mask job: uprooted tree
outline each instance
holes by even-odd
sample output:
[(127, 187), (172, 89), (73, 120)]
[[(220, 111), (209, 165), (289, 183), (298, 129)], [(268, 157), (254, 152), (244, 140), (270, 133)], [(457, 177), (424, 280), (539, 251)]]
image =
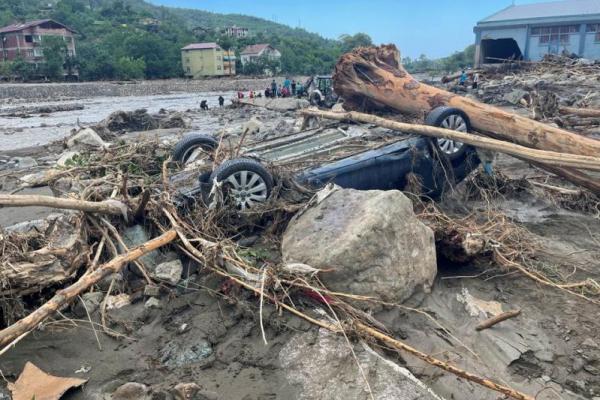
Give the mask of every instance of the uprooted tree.
[[(555, 152), (594, 156), (600, 154), (600, 141), (589, 138), (487, 105), (416, 81), (402, 66), (398, 49), (393, 44), (377, 47), (359, 48), (341, 57), (336, 66), (334, 76), (334, 85), (336, 92), (345, 99), (345, 108), (360, 109), (367, 105), (385, 106), (404, 113), (419, 115), (424, 115), (439, 106), (447, 106), (459, 108), (467, 114), (474, 130), (488, 136), (520, 144), (527, 147)], [(572, 168), (564, 168), (540, 164), (541, 167), (566, 178), (595, 192), (600, 194), (600, 184), (597, 180), (582, 172)]]

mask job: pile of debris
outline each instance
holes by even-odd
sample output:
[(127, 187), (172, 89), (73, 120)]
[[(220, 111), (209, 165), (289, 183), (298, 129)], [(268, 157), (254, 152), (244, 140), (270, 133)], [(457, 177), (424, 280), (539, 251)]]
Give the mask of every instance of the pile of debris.
[(169, 112), (163, 109), (157, 114), (149, 114), (146, 109), (140, 109), (131, 112), (121, 111), (116, 111), (111, 114), (105, 119), (98, 123), (94, 128), (103, 138), (107, 138), (111, 135), (121, 135), (126, 132), (138, 132), (158, 129), (181, 128), (189, 127), (189, 121), (185, 118), (183, 113), (175, 112)]

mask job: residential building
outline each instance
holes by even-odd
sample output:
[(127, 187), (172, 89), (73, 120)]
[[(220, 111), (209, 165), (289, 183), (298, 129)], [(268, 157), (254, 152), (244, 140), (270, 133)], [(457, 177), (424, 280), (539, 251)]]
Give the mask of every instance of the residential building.
[(236, 58), (234, 52), (230, 50), (224, 50), (216, 43), (197, 43), (191, 44), (181, 49), (182, 53), (182, 64), (185, 76), (191, 78), (197, 79), (203, 77), (232, 75), (236, 75), (235, 64)]
[(517, 5), (512, 5), (478, 22), (474, 29), (476, 36), (475, 65), (501, 62), (506, 59), (521, 59), (535, 61), (539, 61), (547, 54), (569, 53), (590, 59), (600, 59), (600, 0), (565, 0), (551, 2)]
[[(74, 35), (76, 32), (68, 27), (58, 22), (48, 19), (43, 19), (10, 25), (0, 29), (0, 61), (13, 61), (20, 58), (37, 66), (45, 62), (42, 42), (44, 37), (49, 36), (55, 36), (62, 37), (66, 44), (67, 50), (70, 56), (76, 56), (76, 48)], [(76, 70), (71, 72), (77, 74)]]
[(246, 47), (240, 54), (242, 66), (250, 62), (255, 62), (258, 58), (263, 57), (267, 57), (271, 59), (277, 59), (281, 58), (281, 53), (275, 48), (268, 44), (254, 44)]
[(235, 38), (244, 38), (248, 37), (249, 33), (249, 32), (248, 28), (238, 27), (234, 25), (235, 26), (228, 27), (224, 29), (224, 32), (227, 36)]

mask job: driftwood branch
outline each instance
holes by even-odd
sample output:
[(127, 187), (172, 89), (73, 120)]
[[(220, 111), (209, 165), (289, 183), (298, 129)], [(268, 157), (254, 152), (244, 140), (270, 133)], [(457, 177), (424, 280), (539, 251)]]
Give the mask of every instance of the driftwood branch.
[(126, 205), (116, 200), (107, 200), (100, 202), (94, 202), (48, 196), (36, 195), (18, 195), (0, 194), (0, 205), (7, 206), (23, 207), (32, 206), (40, 206), (53, 208), (77, 210), (87, 212), (127, 216), (127, 209)]
[(303, 115), (308, 115), (337, 120), (345, 120), (365, 123), (369, 123), (390, 129), (404, 132), (432, 137), (449, 139), (458, 141), (481, 148), (504, 153), (534, 162), (549, 164), (556, 166), (576, 168), (600, 171), (600, 157), (570, 154), (534, 149), (499, 140), (432, 126), (426, 125), (420, 125), (404, 123), (354, 111), (341, 113), (312, 109), (300, 110)]
[(416, 349), (360, 322), (356, 322), (354, 326), (356, 330), (366, 336), (374, 338), (391, 347), (399, 350), (407, 352), (431, 365), (435, 366), (463, 378), (493, 390), (504, 394), (512, 398), (520, 400), (534, 400), (534, 397), (525, 394), (508, 387), (496, 383), (448, 364)]
[(558, 111), (562, 114), (571, 115), (575, 115), (581, 117), (589, 117), (596, 118), (600, 117), (600, 109), (583, 108), (567, 107), (560, 107)]
[(477, 325), (476, 330), (479, 331), (484, 330), (490, 328), (499, 323), (508, 319), (513, 318), (521, 314), (521, 310), (520, 309), (514, 310), (502, 313), (486, 320)]
[(148, 253), (173, 241), (177, 236), (176, 230), (169, 230), (158, 237), (132, 249), (125, 253), (114, 258), (94, 271), (84, 274), (79, 280), (68, 287), (57, 292), (51, 299), (36, 310), (27, 316), (8, 327), (0, 331), (0, 348), (10, 343), (25, 333), (35, 328), (41, 323), (90, 287), (98, 282), (105, 277), (122, 269), (127, 263), (131, 262)]

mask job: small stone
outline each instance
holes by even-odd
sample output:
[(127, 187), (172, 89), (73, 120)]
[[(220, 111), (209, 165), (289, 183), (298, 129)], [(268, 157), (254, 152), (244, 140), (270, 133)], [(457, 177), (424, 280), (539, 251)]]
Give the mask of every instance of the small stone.
[(546, 375), (542, 375), (541, 378), (544, 383), (547, 383), (551, 381), (551, 378), (550, 377)]
[(197, 397), (195, 396), (201, 389), (201, 387), (195, 383), (179, 383), (174, 387), (173, 394), (176, 400), (187, 400), (194, 399)]
[(151, 297), (158, 297), (160, 293), (160, 287), (155, 285), (146, 285), (144, 289), (144, 296)]
[(591, 338), (586, 338), (582, 344), (583, 347), (595, 348), (596, 349), (600, 348), (600, 346)]
[(98, 309), (104, 298), (104, 293), (100, 292), (93, 292), (89, 293), (84, 293), (81, 297), (82, 300), (77, 299), (72, 307), (72, 311), (74, 315), (80, 318), (87, 318), (87, 313), (92, 314)]
[(548, 350), (541, 350), (535, 352), (535, 357), (541, 361), (549, 362), (553, 362), (554, 358), (554, 354), (552, 351)]
[(168, 262), (162, 263), (156, 266), (154, 277), (159, 280), (167, 282), (175, 286), (181, 279), (182, 274), (183, 270), (183, 266), (180, 260), (175, 260)]
[(160, 300), (154, 297), (150, 297), (146, 302), (144, 306), (149, 309), (158, 309), (162, 308), (162, 304), (161, 304)]
[(145, 385), (140, 383), (134, 382), (129, 382), (124, 384), (115, 390), (111, 396), (111, 400), (144, 400), (149, 399), (149, 395), (150, 389)]
[(14, 163), (16, 168), (23, 169), (30, 168), (38, 166), (38, 164), (36, 160), (30, 157), (16, 157), (12, 159), (9, 161)]
[(572, 368), (571, 368), (574, 373), (578, 372), (582, 370), (586, 363), (584, 362), (586, 361), (581, 358), (576, 358), (573, 363)]

